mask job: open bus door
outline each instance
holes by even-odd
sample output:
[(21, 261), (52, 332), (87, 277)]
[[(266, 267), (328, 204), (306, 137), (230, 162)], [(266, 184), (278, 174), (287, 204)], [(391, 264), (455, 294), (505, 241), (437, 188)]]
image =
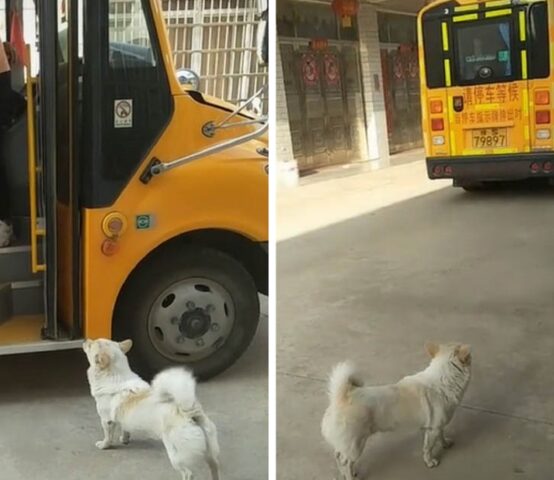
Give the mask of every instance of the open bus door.
[(37, 78), (27, 77), (27, 115), (5, 134), (2, 155), (15, 170), (11, 183), (16, 207), (12, 214), (18, 242), (0, 252), (0, 354), (6, 354), (80, 347), (83, 338), (132, 338), (135, 344), (129, 356), (133, 365), (148, 374), (172, 364), (187, 364), (201, 378), (208, 378), (228, 368), (243, 354), (253, 337), (259, 323), (259, 293), (267, 294), (268, 275), (267, 116), (252, 116), (245, 111), (265, 91), (264, 87), (239, 107), (197, 92), (198, 85), (180, 86), (174, 67), (160, 5), (157, 0), (43, 0), (37, 2), (39, 66)]
[(8, 165), (11, 201), (13, 205), (12, 218), (17, 239), (12, 246), (0, 251), (0, 353), (13, 353), (74, 348), (81, 344), (80, 283), (81, 273), (78, 195), (79, 179), (76, 159), (79, 141), (77, 128), (79, 124), (77, 87), (79, 78), (77, 50), (77, 0), (68, 1), (66, 10), (59, 0), (37, 2), (36, 11), (39, 27), (39, 77), (33, 78), (28, 69), (26, 86), (27, 110), (11, 128), (3, 133), (2, 156)]

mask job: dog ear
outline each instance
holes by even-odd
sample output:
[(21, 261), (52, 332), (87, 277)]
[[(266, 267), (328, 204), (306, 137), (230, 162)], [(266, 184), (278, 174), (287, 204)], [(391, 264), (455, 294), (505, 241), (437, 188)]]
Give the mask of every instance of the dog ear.
[(102, 370), (106, 369), (110, 364), (110, 358), (108, 354), (104, 352), (99, 352), (101, 353), (96, 354), (94, 360), (97, 367)]
[(92, 344), (93, 343), (92, 340), (88, 339), (83, 343), (82, 347), (85, 352), (87, 352)]
[(439, 345), (433, 342), (426, 342), (425, 347), (426, 351), (431, 358), (435, 357), (439, 351), (440, 347)]
[(471, 361), (471, 346), (469, 345), (462, 345), (458, 347), (457, 351), (457, 355), (458, 359), (463, 363), (461, 364), (468, 365)]
[(119, 343), (119, 346), (123, 353), (125, 354), (129, 352), (133, 345), (133, 343), (131, 339), (127, 339)]

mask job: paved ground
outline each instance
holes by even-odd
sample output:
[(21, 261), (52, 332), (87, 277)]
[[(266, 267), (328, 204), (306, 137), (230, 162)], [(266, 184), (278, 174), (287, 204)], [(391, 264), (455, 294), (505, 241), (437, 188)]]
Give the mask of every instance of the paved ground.
[[(554, 273), (554, 190), (527, 188), (472, 194), (434, 184), (413, 175), (422, 165), (404, 165), (380, 176), (397, 177), (414, 198), (406, 200), (407, 193), (398, 191), (399, 203), (394, 203), (396, 184), (377, 184), (371, 174), (328, 182), (311, 186), (284, 193), (280, 202), (280, 237), (289, 239), (278, 244), (278, 450), (279, 480), (331, 480), (335, 474), (334, 461), (319, 433), (319, 422), (326, 406), (325, 379), (332, 364), (346, 358), (355, 359), (369, 384), (389, 383), (424, 367), (428, 361), (422, 348), (425, 340), (461, 340), (474, 346), (474, 376), (467, 395), (449, 430), (458, 444), (446, 454), (440, 467), (430, 472), (421, 461), (420, 433), (379, 435), (370, 442), (361, 466), (368, 479), (393, 480), (447, 479), (452, 480), (551, 480), (554, 476), (554, 297), (552, 293)], [(298, 197), (302, 199), (289, 217), (286, 210)], [(307, 218), (303, 226), (298, 219)]]
[[(171, 467), (161, 443), (143, 439), (133, 440), (129, 446), (107, 451), (98, 451), (93, 443), (101, 438), (101, 430), (93, 401), (89, 394), (85, 376), (86, 364), (84, 354), (78, 351), (34, 355), (0, 357), (0, 480), (82, 480), (86, 479), (117, 480), (155, 480), (180, 478)], [(252, 346), (245, 356), (225, 374), (199, 386), (199, 396), (206, 410), (218, 426), (221, 447), (223, 480), (262, 480), (267, 478), (267, 316), (264, 321)]]
[[(396, 160), (400, 165), (376, 171), (364, 171), (355, 175), (339, 171), (335, 168), (324, 171), (315, 178), (310, 179), (310, 183), (293, 189), (281, 189), (278, 193), (277, 234), (279, 241), (331, 225), (344, 220), (355, 218), (367, 213), (408, 199), (444, 188), (445, 183), (427, 181), (425, 164), (419, 160), (414, 163), (412, 154), (401, 154)], [(412, 163), (404, 164), (403, 160), (412, 160)]]

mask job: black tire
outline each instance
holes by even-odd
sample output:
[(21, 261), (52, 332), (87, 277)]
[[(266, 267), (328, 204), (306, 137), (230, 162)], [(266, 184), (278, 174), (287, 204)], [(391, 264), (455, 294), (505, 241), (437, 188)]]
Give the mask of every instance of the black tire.
[[(133, 368), (148, 377), (169, 366), (181, 364), (191, 368), (198, 379), (205, 380), (215, 376), (227, 369), (245, 352), (252, 340), (258, 327), (260, 310), (258, 294), (254, 280), (242, 264), (230, 256), (217, 250), (189, 245), (181, 245), (155, 255), (136, 271), (125, 287), (116, 309), (114, 323), (114, 338), (118, 339), (131, 338), (134, 343), (128, 357)], [(148, 326), (148, 317), (156, 301), (169, 286), (192, 277), (202, 277), (221, 285), (228, 293), (233, 302), (235, 317), (230, 332), (223, 344), (207, 357), (192, 361), (185, 357), (180, 361), (163, 354), (151, 339)]]

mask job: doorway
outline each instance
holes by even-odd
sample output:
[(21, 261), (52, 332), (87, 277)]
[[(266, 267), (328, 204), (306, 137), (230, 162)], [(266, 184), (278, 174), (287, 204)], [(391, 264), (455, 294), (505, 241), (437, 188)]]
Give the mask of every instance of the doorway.
[(354, 42), (340, 41), (325, 41), (324, 47), (319, 49), (311, 48), (308, 39), (302, 40), (295, 39), (289, 41), (283, 40), (280, 44), (287, 104), (294, 155), (298, 162), (300, 172), (306, 174), (318, 168), (364, 160), (366, 156), (365, 121), (360, 77), (358, 45)]

